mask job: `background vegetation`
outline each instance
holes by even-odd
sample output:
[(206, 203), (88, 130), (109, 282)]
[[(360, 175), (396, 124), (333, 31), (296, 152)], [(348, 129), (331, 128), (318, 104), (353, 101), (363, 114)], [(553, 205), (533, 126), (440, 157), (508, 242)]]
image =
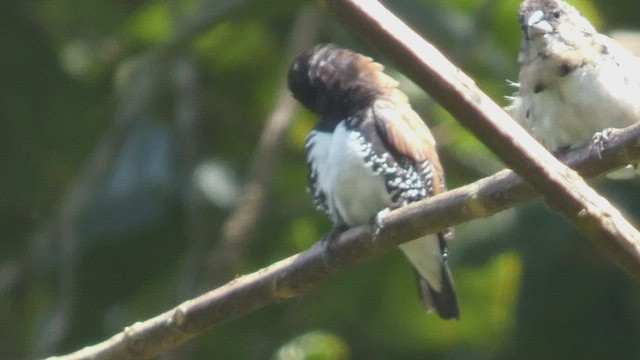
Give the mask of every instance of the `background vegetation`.
[[(269, 118), (287, 103), (278, 95), (290, 61), (288, 50), (307, 43), (334, 42), (384, 61), (342, 23), (313, 2), (284, 0), (51, 0), (29, 1), (7, 0), (0, 3), (0, 327), (0, 359), (25, 359), (67, 352), (104, 339), (131, 323), (147, 318), (244, 273), (251, 272), (314, 244), (331, 226), (313, 207), (305, 190), (306, 174), (302, 144), (316, 117), (298, 107), (286, 132), (276, 136), (266, 165), (254, 154)], [(640, 357), (640, 288), (570, 226), (539, 202), (460, 226), (450, 253), (461, 302), (462, 320), (448, 323), (421, 311), (410, 267), (399, 252), (359, 265), (301, 298), (268, 308), (217, 328), (165, 357), (180, 359), (513, 359), (636, 359)], [(516, 14), (519, 0), (389, 0), (384, 3), (436, 45), (499, 102), (512, 91), (504, 80), (518, 78), (516, 59), (520, 34)], [(452, 189), (490, 174), (502, 167), (487, 150), (400, 74), (389, 68), (434, 132), (439, 143)], [(635, 0), (602, 2), (572, 1), (601, 29), (637, 27), (640, 4)], [(640, 213), (639, 183), (596, 181), (599, 187), (634, 220)], [(237, 229), (238, 217), (229, 218), (239, 202), (250, 205)]]

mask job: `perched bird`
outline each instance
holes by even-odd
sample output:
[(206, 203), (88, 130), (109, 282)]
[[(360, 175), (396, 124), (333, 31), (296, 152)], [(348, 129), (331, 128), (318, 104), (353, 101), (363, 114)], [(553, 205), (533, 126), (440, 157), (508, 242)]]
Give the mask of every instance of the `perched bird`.
[(526, 0), (519, 7), (519, 20), (522, 31), (522, 40), (518, 60), (520, 67), (518, 91), (507, 110), (544, 145), (552, 151), (564, 150), (586, 144), (592, 139), (602, 139), (599, 135), (604, 129), (626, 127), (638, 121), (640, 113), (640, 60), (610, 38), (597, 32), (591, 24), (573, 7), (561, 0)]
[[(320, 120), (307, 137), (305, 147), (309, 172), (309, 190), (318, 209), (326, 213), (332, 221), (334, 231), (342, 231), (346, 228), (370, 223), (381, 210), (396, 208), (445, 191), (444, 174), (435, 149), (435, 142), (427, 126), (411, 107), (405, 94), (397, 89), (398, 83), (383, 72), (383, 66), (360, 54), (331, 45), (319, 45), (295, 59), (288, 76), (288, 85), (294, 97), (310, 110), (320, 115)], [(435, 309), (443, 319), (459, 318), (459, 307), (452, 277), (447, 261), (447, 242), (452, 232), (448, 231), (435, 235), (428, 235), (399, 246), (415, 268), (418, 275), (422, 302), (428, 311)]]

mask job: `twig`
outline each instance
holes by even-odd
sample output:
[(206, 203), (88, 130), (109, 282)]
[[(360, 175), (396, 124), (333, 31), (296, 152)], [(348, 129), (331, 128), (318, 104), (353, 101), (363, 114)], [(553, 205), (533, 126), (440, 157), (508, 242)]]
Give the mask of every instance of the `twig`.
[[(487, 217), (535, 197), (536, 191), (509, 169), (474, 183), (393, 211), (382, 219), (382, 228), (376, 240), (372, 240), (370, 230), (366, 225), (344, 232), (333, 244), (331, 253), (326, 253), (320, 245), (278, 262), (254, 273), (243, 276), (217, 289), (185, 302), (171, 310), (146, 321), (134, 324), (106, 341), (65, 356), (48, 358), (49, 360), (112, 359), (148, 359), (168, 351), (218, 324), (238, 317), (273, 303), (278, 303), (302, 295), (333, 275), (357, 263), (388, 251), (403, 242), (430, 233), (435, 233), (445, 227), (462, 223), (473, 219)], [(617, 168), (631, 161), (640, 159), (640, 123), (613, 135), (601, 158), (589, 147), (579, 149), (569, 154), (568, 161), (584, 174), (591, 176)]]
[[(289, 93), (285, 80), (280, 84), (275, 107), (267, 122), (254, 153), (251, 169), (241, 197), (235, 210), (224, 223), (220, 240), (210, 252), (208, 262), (209, 283), (217, 286), (227, 281), (236, 274), (246, 247), (253, 237), (258, 222), (265, 210), (266, 201), (284, 139), (294, 114), (295, 108), (295, 102)], [(313, 45), (318, 28), (318, 21), (315, 6), (306, 6), (300, 10), (292, 27), (286, 59), (288, 65), (295, 56)]]
[(426, 91), (461, 123), (471, 131), (504, 162), (540, 192), (549, 206), (567, 217), (585, 235), (608, 252), (627, 271), (640, 277), (640, 234), (616, 208), (594, 190), (575, 172), (565, 166), (536, 141), (506, 113), (475, 85), (471, 79), (451, 63), (436, 49), (375, 0), (332, 0), (325, 3), (330, 7), (384, 55), (394, 62), (403, 72)]

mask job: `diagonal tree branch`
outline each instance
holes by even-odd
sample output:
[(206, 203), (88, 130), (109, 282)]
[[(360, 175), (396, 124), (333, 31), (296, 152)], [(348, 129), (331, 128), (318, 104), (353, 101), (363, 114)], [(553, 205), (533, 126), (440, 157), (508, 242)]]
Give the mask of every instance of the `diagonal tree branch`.
[[(281, 302), (304, 294), (333, 275), (353, 265), (388, 251), (405, 241), (474, 219), (487, 217), (536, 197), (536, 191), (511, 170), (504, 170), (494, 175), (465, 186), (393, 211), (383, 218), (381, 230), (374, 241), (367, 226), (354, 228), (344, 233), (334, 242), (330, 253), (323, 252), (323, 246), (316, 246), (251, 274), (243, 276), (219, 288), (183, 303), (171, 310), (143, 322), (133, 324), (122, 332), (103, 342), (64, 356), (48, 358), (49, 360), (112, 359), (147, 359), (165, 353), (192, 338), (221, 323), (244, 315), (267, 305)], [(640, 123), (629, 128), (612, 134), (611, 139), (600, 158), (590, 146), (576, 150), (567, 155), (567, 162), (586, 176), (592, 176), (615, 169), (631, 161), (640, 159)]]
[(631, 273), (640, 276), (640, 234), (608, 200), (598, 194), (574, 171), (565, 166), (535, 140), (506, 113), (475, 85), (471, 79), (444, 57), (441, 53), (375, 0), (333, 0), (324, 2), (376, 48), (396, 64), (409, 77), (427, 92), (475, 135), (503, 161), (542, 194), (548, 206), (566, 216), (584, 235), (603, 248), (624, 268)]

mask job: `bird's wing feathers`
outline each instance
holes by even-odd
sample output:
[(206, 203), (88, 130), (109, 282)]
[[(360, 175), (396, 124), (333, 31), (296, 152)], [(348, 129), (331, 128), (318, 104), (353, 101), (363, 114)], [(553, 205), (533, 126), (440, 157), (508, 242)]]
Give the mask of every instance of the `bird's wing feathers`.
[(318, 140), (319, 133), (314, 130), (310, 132), (305, 141), (305, 150), (307, 154), (307, 166), (309, 170), (308, 175), (308, 192), (312, 195), (314, 204), (316, 209), (327, 214), (330, 218), (334, 216), (329, 209), (327, 202), (327, 196), (321, 188), (319, 184), (319, 170), (314, 163), (314, 156), (326, 157), (327, 147), (319, 146), (316, 143)]
[(375, 125), (379, 135), (391, 151), (408, 158), (418, 167), (430, 166), (437, 175), (439, 181), (434, 181), (431, 189), (433, 193), (440, 193), (444, 191), (444, 181), (443, 170), (440, 164), (436, 150), (435, 141), (427, 126), (409, 104), (404, 94), (395, 89), (390, 96), (381, 97), (374, 103), (373, 108)]

